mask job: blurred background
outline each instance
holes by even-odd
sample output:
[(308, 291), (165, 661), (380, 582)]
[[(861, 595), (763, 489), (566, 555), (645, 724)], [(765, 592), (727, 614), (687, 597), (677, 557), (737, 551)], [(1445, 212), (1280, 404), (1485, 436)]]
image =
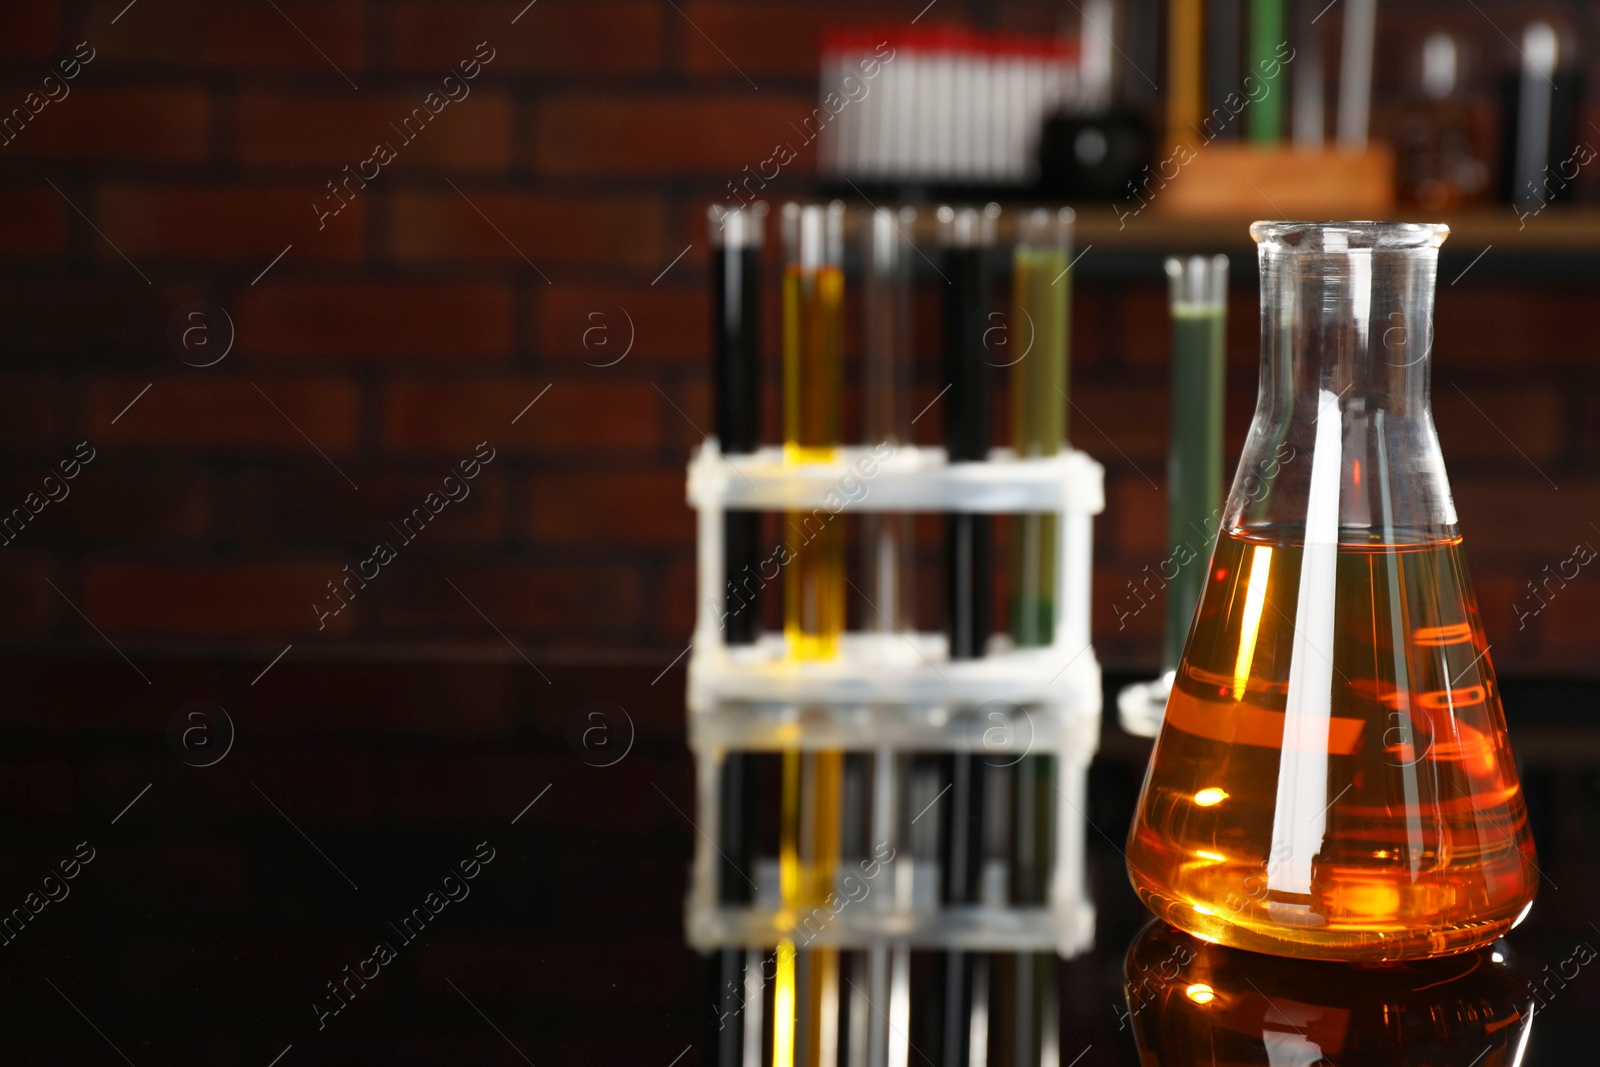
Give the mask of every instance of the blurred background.
[[(1059, 42), (1070, 64), (1099, 39), (1074, 3), (725, 3), (714, 0), (503, 3), (16, 0), (7, 13), (0, 247), (5, 510), (19, 505), (81, 440), (96, 450), (92, 466), (9, 541), (0, 563), (4, 638), (18, 648), (104, 647), (95, 626), (127, 649), (496, 642), (481, 612), (533, 653), (626, 654), (665, 664), (684, 647), (692, 620), (692, 518), (683, 503), (683, 460), (710, 427), (706, 204), (721, 202), (836, 192), (857, 204), (890, 188), (961, 186), (929, 169), (916, 179), (830, 163), (800, 133), (818, 105), (823, 40), (831, 29), (868, 29), (910, 56), (943, 26), (992, 31), (999, 50)], [(1595, 341), (1584, 311), (1600, 272), (1600, 215), (1592, 210), (1594, 167), (1572, 162), (1558, 202), (1536, 213), (1505, 204), (1502, 155), (1526, 24), (1540, 17), (1556, 29), (1574, 79), (1593, 70), (1600, 29), (1586, 4), (1451, 3), (1384, 3), (1373, 61), (1372, 136), (1391, 140), (1429, 99), (1421, 83), (1423, 41), (1434, 31), (1452, 35), (1465, 155), (1483, 167), (1476, 191), (1432, 193), (1449, 210), (1397, 203), (1390, 215), (1457, 221), (1438, 282), (1435, 408), (1490, 639), (1503, 672), (1592, 672), (1600, 588), (1579, 581), (1519, 626), (1532, 581), (1598, 534)], [(1162, 210), (1189, 176), (1156, 193), (1136, 168), (1097, 202), (1081, 199), (1072, 348), (1074, 443), (1108, 465), (1109, 505), (1096, 543), (1095, 638), (1107, 666), (1152, 670), (1159, 655), (1159, 613), (1141, 613), (1119, 630), (1114, 605), (1163, 549), (1168, 337), (1159, 255), (1185, 248), (1233, 253), (1225, 468), (1231, 470), (1254, 400), (1258, 329), (1248, 219), (1276, 217), (1271, 203)], [(497, 452), (465, 501), (451, 504), (385, 581), (322, 627), (310, 604), (484, 440)], [(1113, 9), (1112, 106), (1148, 121), (1152, 170), (1171, 159), (1157, 84), (1166, 84), (1164, 14), (1134, 3)], [(1600, 141), (1595, 101), (1582, 96), (1549, 152), (1559, 162)], [(1335, 137), (1341, 9), (1321, 19), (1328, 139)], [(431, 91), (445, 107), (408, 142), (398, 128)], [(478, 54), (494, 57), (453, 91), (442, 80)], [(984, 181), (974, 188), (1038, 200), (1039, 188)], [(377, 143), (392, 143), (394, 158), (366, 183), (348, 175), (374, 172)], [(1286, 95), (1307, 49), (1298, 47), (1275, 89)], [(938, 393), (930, 352), (917, 408)], [(46, 103), (25, 122), (14, 117), (32, 92)], [(767, 374), (776, 426), (776, 336)], [(792, 147), (793, 161), (773, 166), (775, 145)]]

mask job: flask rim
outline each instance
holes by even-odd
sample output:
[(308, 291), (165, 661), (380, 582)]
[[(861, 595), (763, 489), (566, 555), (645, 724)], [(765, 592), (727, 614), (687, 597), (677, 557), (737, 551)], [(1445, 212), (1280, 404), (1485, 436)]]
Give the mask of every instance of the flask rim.
[(1256, 221), (1250, 227), (1250, 235), (1264, 251), (1284, 253), (1314, 253), (1335, 254), (1354, 251), (1437, 251), (1451, 231), (1447, 224), (1370, 221)]

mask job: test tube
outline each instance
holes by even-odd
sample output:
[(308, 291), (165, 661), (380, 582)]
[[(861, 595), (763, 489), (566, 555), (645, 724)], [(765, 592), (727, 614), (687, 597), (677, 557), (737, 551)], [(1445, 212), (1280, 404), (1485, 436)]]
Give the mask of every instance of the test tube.
[[(1009, 326), (1013, 344), (1029, 346), (1012, 367), (1012, 445), (1019, 458), (1053, 456), (1066, 447), (1069, 374), (1071, 264), (1074, 214), (1070, 208), (1032, 210), (1021, 218), (1013, 261), (1013, 309)], [(1006, 773), (1012, 775), (1013, 831), (1009, 877), (1012, 903), (1037, 906), (1046, 903), (1054, 854), (1056, 761), (1053, 755), (1027, 755)], [(1053, 641), (1057, 559), (1057, 518), (1052, 514), (1024, 513), (1014, 519), (1012, 637), (1018, 647), (1047, 646)], [(1038, 1062), (1045, 1019), (1055, 996), (1053, 955), (1020, 952), (1011, 959), (1013, 971), (1005, 985), (1010, 1011), (992, 1023), (1006, 1029), (1011, 1048), (1019, 1049), (1017, 1062)]]
[[(761, 444), (761, 261), (766, 205), (758, 203), (730, 208), (714, 204), (708, 211), (712, 259), (711, 269), (714, 357), (714, 423), (719, 446), (724, 455), (752, 454)], [(730, 644), (749, 644), (757, 638), (761, 626), (757, 596), (760, 586), (760, 513), (734, 510), (725, 514), (725, 563), (728, 587), (724, 640)]]
[(1200, 137), (1199, 128), (1205, 90), (1203, 78), (1203, 35), (1204, 21), (1202, 0), (1169, 0), (1167, 135), (1168, 144), (1198, 146)]
[[(784, 453), (788, 463), (825, 462), (834, 459), (840, 440), (843, 275), (842, 268), (844, 206), (837, 202), (825, 206), (786, 204), (782, 215), (786, 263), (783, 284), (784, 393)], [(784, 907), (822, 903), (832, 889), (840, 854), (842, 752), (784, 752), (780, 833), (780, 886)], [(838, 518), (826, 509), (786, 514), (785, 539), (794, 553), (785, 570), (785, 632), (789, 657), (799, 660), (829, 659), (837, 655), (845, 619), (842, 529)], [(775, 979), (774, 1067), (818, 1064), (838, 1044), (839, 956), (836, 949), (813, 949), (799, 957), (791, 940), (780, 941)]]
[(1284, 30), (1285, 22), (1284, 7), (1286, 0), (1252, 0), (1249, 35), (1250, 76), (1257, 78), (1266, 86), (1264, 95), (1251, 103), (1246, 116), (1250, 140), (1255, 144), (1269, 145), (1278, 143), (1282, 139), (1283, 112), (1281, 70), (1270, 78), (1265, 72), (1281, 67), (1278, 51), (1285, 40)]
[[(733, 206), (713, 205), (707, 211), (712, 253), (710, 277), (712, 292), (714, 364), (714, 427), (723, 455), (750, 454), (761, 445), (761, 262), (766, 204)], [(750, 902), (751, 812), (757, 787), (757, 760), (737, 751), (724, 755), (721, 780), (719, 903), (744, 905)], [(760, 512), (729, 511), (724, 514), (724, 550), (725, 568), (724, 641), (732, 646), (754, 643), (760, 632)], [(723, 1023), (718, 1034), (720, 1062), (732, 1064), (742, 1059), (745, 1012), (741, 1009), (747, 970), (752, 962), (743, 949), (727, 948), (720, 953), (718, 995)]]
[(1173, 336), (1172, 440), (1169, 458), (1169, 559), (1193, 557), (1168, 584), (1163, 677), (1175, 672), (1207, 572), (1211, 536), (1217, 525), (1222, 498), (1222, 457), (1224, 364), (1228, 259), (1219, 255), (1213, 257), (1167, 258), (1165, 266), (1169, 281)]
[(1227, 102), (1229, 95), (1239, 91), (1241, 79), (1240, 63), (1241, 17), (1240, 0), (1211, 0), (1208, 6), (1206, 67), (1208, 112), (1201, 122), (1203, 139), (1225, 138), (1230, 140), (1238, 138), (1238, 130)]
[[(911, 443), (912, 325), (912, 234), (916, 219), (915, 208), (874, 208), (863, 226), (865, 434), (869, 448), (885, 444), (898, 448)], [(914, 550), (912, 515), (900, 512), (868, 512), (863, 514), (865, 627), (899, 646), (899, 634), (912, 627), (910, 568)], [(897, 991), (893, 976), (909, 968), (909, 951), (905, 946), (876, 944), (869, 947), (861, 963), (866, 990), (857, 1006), (863, 1016), (865, 1063), (888, 1065), (894, 1034), (872, 1006), (880, 1006), (892, 1014), (904, 990)], [(874, 810), (867, 850), (892, 843), (891, 801), (903, 786), (895, 752), (882, 747), (873, 754)]]
[(1367, 147), (1370, 106), (1373, 77), (1373, 55), (1378, 0), (1348, 0), (1343, 15), (1343, 41), (1341, 49), (1341, 72), (1339, 89), (1338, 140), (1341, 150), (1362, 151)]
[[(987, 345), (993, 299), (991, 262), (999, 214), (998, 204), (981, 209), (941, 207), (937, 216), (946, 287), (944, 315), (946, 395), (945, 446), (951, 463), (986, 461), (991, 437), (991, 352)], [(948, 654), (953, 661), (983, 656), (991, 629), (992, 559), (991, 515), (953, 513), (946, 516), (946, 581)], [(960, 752), (945, 758), (951, 795), (943, 817), (941, 900), (947, 905), (976, 904), (983, 858), (985, 763), (972, 753)], [(938, 1007), (944, 1063), (956, 1067), (968, 1063), (975, 995), (983, 968), (971, 952), (947, 951), (943, 956), (941, 1001)]]
[[(983, 209), (940, 207), (937, 218), (946, 286), (944, 309), (945, 445), (950, 463), (986, 461), (991, 435), (991, 358), (987, 346), (993, 297), (991, 259), (1000, 208), (992, 203)], [(951, 660), (981, 657), (990, 631), (991, 545), (989, 516), (966, 513), (946, 516), (947, 625)]]
[[(912, 370), (912, 233), (916, 220), (916, 209), (879, 207), (872, 210), (862, 230), (864, 318), (865, 334), (863, 379), (865, 398), (864, 425), (867, 447), (887, 445), (897, 450), (911, 442), (910, 401)], [(910, 583), (906, 572), (913, 552), (911, 515), (900, 512), (867, 512), (862, 517), (864, 620), (866, 630), (893, 636), (906, 630), (911, 620)]]
[[(1012, 445), (1019, 458), (1053, 456), (1065, 448), (1068, 407), (1071, 261), (1074, 215), (1070, 208), (1034, 210), (1024, 215), (1019, 224), (1019, 240), (1013, 254), (1012, 312), (1008, 326), (1008, 344), (1018, 349), (1012, 364)], [(1049, 645), (1054, 634), (1056, 517), (1046, 514), (1019, 514), (1013, 555), (1011, 633), (1018, 646)]]
[[(784, 453), (788, 463), (833, 461), (840, 439), (843, 274), (842, 269), (843, 205), (836, 201), (828, 206), (788, 204), (783, 211), (786, 264), (783, 279)], [(785, 570), (785, 630), (790, 656), (800, 659), (827, 659), (836, 655), (844, 624), (844, 582), (841, 527), (832, 515), (813, 511), (788, 513), (785, 534), (796, 558)]]

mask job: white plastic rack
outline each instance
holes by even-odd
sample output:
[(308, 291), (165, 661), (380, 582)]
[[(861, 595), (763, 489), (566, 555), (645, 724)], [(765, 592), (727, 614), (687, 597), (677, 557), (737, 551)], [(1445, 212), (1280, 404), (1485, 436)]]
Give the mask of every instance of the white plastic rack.
[[(697, 949), (773, 947), (781, 938), (800, 936), (816, 946), (863, 947), (889, 940), (915, 947), (1002, 951), (1055, 951), (1066, 957), (1090, 948), (1095, 914), (1086, 894), (1083, 858), (1087, 767), (1099, 741), (1101, 674), (1089, 637), (1092, 517), (1104, 510), (1103, 467), (1080, 451), (1020, 460), (1008, 450), (993, 450), (987, 462), (951, 464), (942, 448), (839, 448), (829, 463), (787, 463), (779, 447), (728, 458), (709, 441), (689, 463), (687, 496), (698, 515), (698, 611), (688, 674), (689, 745), (697, 760), (698, 831), (686, 909), (687, 940)], [(1048, 905), (941, 906), (914, 887), (934, 878), (900, 853), (883, 883), (896, 889), (816, 923), (812, 911), (782, 908), (771, 893), (758, 892), (752, 905), (721, 905), (717, 897), (720, 777), (725, 753), (790, 749), (893, 753), (974, 752), (996, 765), (1009, 765), (1025, 754), (1057, 755), (1057, 838)], [(951, 662), (943, 634), (846, 634), (835, 660), (798, 662), (787, 658), (783, 635), (767, 635), (752, 645), (729, 646), (723, 641), (724, 583), (723, 515), (728, 510), (812, 513), (822, 523), (843, 512), (1051, 513), (1058, 516), (1053, 644), (1019, 649), (1001, 634), (992, 638), (985, 658)], [(882, 810), (906, 800), (878, 797), (873, 822), (885, 828), (905, 821)]]

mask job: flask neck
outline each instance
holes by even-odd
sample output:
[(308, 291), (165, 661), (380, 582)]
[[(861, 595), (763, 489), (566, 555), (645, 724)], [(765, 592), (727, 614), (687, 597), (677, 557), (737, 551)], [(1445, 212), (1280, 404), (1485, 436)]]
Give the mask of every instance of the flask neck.
[(1437, 248), (1442, 235), (1419, 243), (1414, 234), (1443, 228), (1363, 225), (1314, 225), (1263, 236), (1259, 223), (1262, 357), (1257, 409), (1224, 517), (1223, 529), (1264, 540), (1387, 545), (1434, 542), (1456, 538), (1456, 516), (1431, 414), (1430, 383)]

